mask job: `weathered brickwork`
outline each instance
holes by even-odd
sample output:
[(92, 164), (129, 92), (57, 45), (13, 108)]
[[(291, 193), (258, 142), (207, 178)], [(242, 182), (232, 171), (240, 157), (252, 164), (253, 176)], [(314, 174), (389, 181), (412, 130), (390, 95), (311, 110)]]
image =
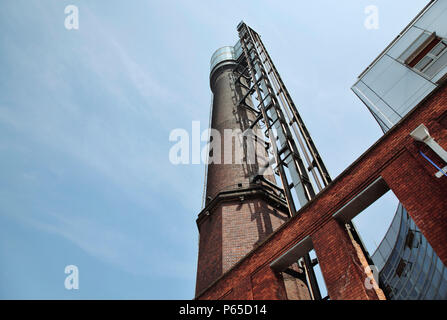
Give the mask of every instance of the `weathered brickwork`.
[[(212, 162), (208, 165), (206, 194), (207, 198), (213, 198), (219, 193), (226, 190), (232, 190), (237, 189), (240, 183), (245, 187), (249, 184), (250, 178), (257, 174), (260, 164), (265, 164), (268, 160), (264, 145), (259, 140), (253, 148), (256, 152), (256, 159), (248, 159), (252, 162), (247, 161), (247, 146), (241, 137), (236, 137), (237, 132), (245, 132), (256, 118), (255, 113), (245, 108), (238, 106), (238, 102), (241, 101), (247, 92), (241, 85), (235, 83), (235, 78), (231, 66), (223, 69), (215, 73), (212, 81), (213, 101), (211, 128), (219, 132), (220, 137), (214, 136), (212, 143), (214, 146), (218, 146), (220, 141), (220, 150), (213, 150), (211, 154), (216, 163)], [(275, 183), (272, 170), (270, 168), (264, 176), (268, 181)], [(245, 104), (253, 106), (251, 99), (247, 98)], [(255, 130), (260, 128), (254, 127)]]
[(248, 202), (233, 202), (227, 203), (223, 206), (222, 217), (223, 224), (222, 229), (222, 233), (223, 255), (225, 260), (223, 262), (223, 272), (227, 271), (237, 262), (262, 242), (269, 235), (288, 219), (287, 214), (281, 212), (259, 199), (255, 199)]
[[(445, 115), (447, 111), (447, 87), (444, 85), (439, 88), (359, 158), (314, 199), (299, 211), (297, 215), (279, 227), (263, 242), (207, 288), (201, 287), (197, 292), (196, 299), (286, 299), (287, 295), (282, 274), (274, 272), (270, 267), (271, 263), (305, 238), (311, 237), (331, 299), (383, 299), (381, 290), (366, 290), (364, 284), (367, 274), (361, 270), (365, 263), (342, 225), (332, 215), (381, 176), (403, 204), (442, 261), (447, 265), (447, 183), (447, 176), (437, 179), (434, 175), (437, 170), (419, 155), (420, 149), (440, 165), (446, 166), (431, 150), (413, 140), (409, 135), (420, 124), (425, 124), (434, 138), (443, 148), (447, 150), (447, 129), (445, 125)], [(252, 218), (248, 205), (240, 204), (241, 208), (247, 208), (241, 216), (240, 224)], [(221, 216), (213, 218), (226, 223), (234, 225), (226, 220), (226, 215), (222, 212)], [(207, 222), (203, 222), (200, 241), (206, 241), (204, 229)], [(242, 246), (234, 251), (239, 254), (248, 250), (249, 246)], [(206, 265), (199, 272), (215, 272)], [(261, 230), (268, 228), (267, 224), (260, 222)], [(219, 235), (207, 235), (216, 241)], [(237, 204), (232, 204), (230, 210), (235, 210)], [(226, 267), (231, 266), (234, 261), (228, 261)], [(223, 230), (222, 239), (228, 236)]]
[(319, 259), (320, 266), (323, 274), (329, 295), (333, 300), (342, 299), (358, 300), (385, 299), (382, 292), (374, 290), (368, 290), (365, 286), (365, 269), (368, 265), (361, 251), (357, 245), (353, 244), (352, 240), (342, 225), (337, 220), (330, 220), (317, 231), (312, 236), (315, 251)]
[(201, 220), (199, 224), (200, 232), (199, 255), (199, 259), (197, 279), (197, 292), (209, 285), (221, 275), (227, 271), (246, 255), (266, 239), (271, 233), (288, 220), (288, 216), (284, 212), (284, 208), (279, 209), (273, 206), (260, 197), (250, 199), (225, 201), (217, 205), (208, 216)]
[[(263, 141), (249, 142), (239, 137), (225, 134), (228, 129), (245, 132), (256, 117), (254, 112), (239, 105), (239, 101), (246, 95), (247, 91), (241, 84), (236, 83), (231, 64), (223, 67), (214, 72), (211, 81), (211, 87), (214, 94), (211, 127), (220, 133), (220, 153), (212, 147), (213, 151), (210, 156), (218, 163), (211, 162), (208, 166), (205, 209), (199, 214), (197, 222), (200, 234), (196, 292), (199, 293), (231, 268), (246, 255), (266, 239), (271, 233), (288, 220), (288, 210), (276, 186), (272, 169), (265, 170), (264, 177), (265, 181), (252, 181), (258, 174), (260, 166), (268, 162), (268, 155)], [(247, 150), (247, 143), (255, 143), (256, 159), (247, 159), (251, 153)], [(240, 289), (227, 294), (231, 297), (245, 297)], [(250, 98), (246, 98), (246, 105), (253, 106)], [(214, 146), (218, 145), (217, 136), (213, 136)], [(229, 158), (231, 163), (226, 162)]]

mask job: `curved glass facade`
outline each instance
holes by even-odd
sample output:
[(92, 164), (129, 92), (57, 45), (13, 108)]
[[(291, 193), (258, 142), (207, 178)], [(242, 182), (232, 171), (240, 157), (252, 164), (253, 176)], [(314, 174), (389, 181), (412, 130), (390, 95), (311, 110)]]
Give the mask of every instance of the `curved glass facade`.
[(390, 299), (397, 300), (443, 300), (447, 299), (447, 269), (435, 253), (430, 245), (415, 224), (401, 204), (386, 235), (372, 257), (373, 261), (380, 271), (379, 276), (381, 287)]
[[(446, 80), (447, 70), (447, 1), (436, 0), (431, 2), (413, 21), (383, 52), (360, 76), (352, 88), (353, 92), (359, 97), (370, 111), (385, 133), (398, 122), (430, 93)], [(427, 48), (433, 41), (439, 41), (437, 45), (418, 63), (411, 58)], [(422, 68), (421, 63), (426, 67)]]

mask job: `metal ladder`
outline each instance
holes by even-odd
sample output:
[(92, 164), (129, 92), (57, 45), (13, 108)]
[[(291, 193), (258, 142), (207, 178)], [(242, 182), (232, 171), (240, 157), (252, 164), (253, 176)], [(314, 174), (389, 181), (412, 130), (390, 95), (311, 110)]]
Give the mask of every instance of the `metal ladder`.
[[(294, 194), (302, 208), (322, 190), (332, 182), (330, 175), (289, 93), (259, 35), (242, 21), (238, 26), (239, 40), (243, 52), (234, 71), (236, 75), (236, 80), (248, 90), (244, 98), (239, 102), (239, 106), (252, 108), (246, 104), (245, 99), (251, 96), (259, 102), (253, 110), (257, 116), (249, 129), (253, 129), (257, 124), (264, 124), (266, 137), (269, 142), (267, 147), (274, 156), (275, 170), (279, 176), (284, 190), (284, 194), (289, 210), (289, 217), (297, 215)], [(309, 288), (312, 298), (318, 300), (322, 298), (318, 286), (313, 268), (318, 262), (310, 260), (309, 253), (299, 260), (299, 265), (303, 266), (308, 280)], [(345, 226), (347, 230), (361, 246), (367, 260), (373, 265), (372, 261), (351, 221)], [(241, 81), (242, 77), (250, 85), (248, 86)], [(260, 176), (264, 169), (260, 168)], [(312, 181), (309, 176), (310, 172), (312, 176)], [(302, 159), (306, 159), (306, 165)], [(266, 166), (272, 164), (267, 162)]]

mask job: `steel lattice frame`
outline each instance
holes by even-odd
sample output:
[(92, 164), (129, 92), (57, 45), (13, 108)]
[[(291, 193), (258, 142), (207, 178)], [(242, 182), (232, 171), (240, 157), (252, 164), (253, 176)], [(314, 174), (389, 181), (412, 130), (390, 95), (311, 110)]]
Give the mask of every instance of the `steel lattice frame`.
[[(243, 52), (234, 71), (236, 75), (236, 81), (247, 89), (247, 94), (239, 101), (239, 106), (248, 108), (258, 116), (251, 125), (250, 130), (260, 123), (265, 125), (265, 135), (269, 141), (267, 148), (271, 149), (278, 174), (284, 190), (284, 195), (289, 208), (289, 215), (294, 216), (297, 212), (294, 199), (292, 195), (294, 189), (301, 207), (316, 196), (315, 188), (319, 192), (331, 183), (331, 177), (289, 93), (259, 35), (242, 21), (237, 28), (239, 34), (240, 44)], [(300, 260), (300, 265), (304, 267), (310, 288), (311, 294), (314, 299), (321, 299), (320, 293), (313, 268), (316, 263), (311, 261), (309, 253)], [(366, 258), (373, 265), (372, 261), (359, 236), (354, 225), (350, 222), (346, 225), (346, 229), (362, 248)], [(259, 102), (255, 108), (250, 107), (246, 102), (246, 98), (252, 96)], [(249, 87), (241, 81), (243, 77), (249, 85)], [(308, 171), (312, 174), (313, 182), (309, 178)], [(308, 166), (306, 167), (302, 158), (302, 154)], [(269, 162), (266, 166), (272, 165)]]

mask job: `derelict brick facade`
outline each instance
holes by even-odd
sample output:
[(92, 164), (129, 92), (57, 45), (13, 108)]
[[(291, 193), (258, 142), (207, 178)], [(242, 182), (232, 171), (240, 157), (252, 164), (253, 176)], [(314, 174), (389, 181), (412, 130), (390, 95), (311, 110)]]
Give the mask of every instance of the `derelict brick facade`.
[[(380, 290), (365, 291), (364, 282), (368, 273), (361, 274), (362, 259), (355, 245), (345, 233), (346, 229), (332, 216), (381, 176), (400, 200), (443, 263), (447, 265), (447, 177), (435, 178), (436, 169), (419, 155), (419, 150), (423, 151), (440, 165), (445, 166), (435, 153), (412, 139), (409, 135), (419, 124), (424, 124), (438, 143), (447, 150), (447, 130), (445, 123), (447, 112), (447, 87), (445, 83), (436, 90), (340, 175), (314, 199), (301, 209), (298, 214), (282, 225), (260, 245), (253, 250), (231, 269), (205, 289), (197, 291), (196, 299), (221, 299), (229, 296), (233, 299), (286, 299), (287, 295), (281, 273), (275, 273), (269, 265), (307, 237), (311, 237), (331, 299), (380, 299), (384, 297)], [(337, 255), (347, 258), (335, 263)]]

